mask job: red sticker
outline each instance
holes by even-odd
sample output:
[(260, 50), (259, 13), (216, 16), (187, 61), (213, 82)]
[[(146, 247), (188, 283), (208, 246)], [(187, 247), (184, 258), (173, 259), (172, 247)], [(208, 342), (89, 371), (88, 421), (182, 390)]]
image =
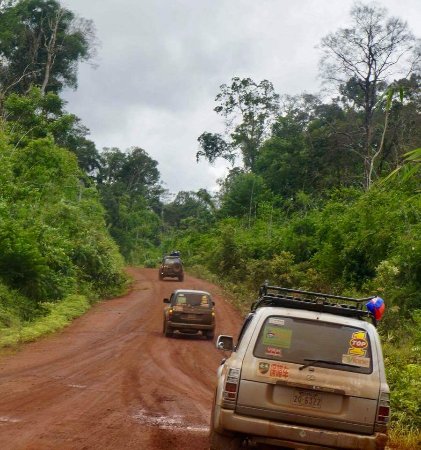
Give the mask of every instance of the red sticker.
[(279, 348), (269, 346), (269, 347), (266, 348), (265, 353), (266, 354), (272, 356), (281, 356), (281, 349)]
[(287, 366), (281, 364), (273, 363), (270, 365), (269, 376), (273, 377), (282, 378), (288, 378), (289, 374), (289, 371)]

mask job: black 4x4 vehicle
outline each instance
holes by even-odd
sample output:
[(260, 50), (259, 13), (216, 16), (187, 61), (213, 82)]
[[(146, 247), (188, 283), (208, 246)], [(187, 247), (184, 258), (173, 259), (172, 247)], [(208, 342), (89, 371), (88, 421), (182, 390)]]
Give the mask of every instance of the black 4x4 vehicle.
[(163, 257), (159, 270), (159, 279), (162, 280), (166, 277), (176, 278), (180, 281), (184, 281), (184, 271), (182, 262), (180, 256), (179, 252), (174, 252), (169, 255)]
[(187, 334), (196, 334), (199, 332), (208, 339), (212, 339), (214, 335), (215, 325), (215, 304), (209, 292), (196, 290), (188, 290), (184, 289), (174, 291), (169, 299), (167, 298), (163, 300), (167, 305), (164, 310), (163, 332), (165, 336), (170, 337), (176, 331)]

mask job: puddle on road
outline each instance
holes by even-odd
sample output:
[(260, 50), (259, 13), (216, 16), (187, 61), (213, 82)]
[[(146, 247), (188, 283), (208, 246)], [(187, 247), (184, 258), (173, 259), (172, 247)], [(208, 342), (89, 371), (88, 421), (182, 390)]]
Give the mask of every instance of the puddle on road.
[(140, 410), (140, 411), (132, 415), (132, 418), (144, 425), (153, 427), (157, 427), (161, 429), (169, 430), (190, 431), (188, 432), (206, 433), (209, 431), (209, 427), (207, 425), (193, 424), (189, 424), (185, 417), (179, 415), (169, 416), (157, 414), (152, 413), (144, 410)]
[(0, 416), (0, 424), (7, 423), (16, 423), (21, 422), (21, 419), (18, 419), (6, 416)]

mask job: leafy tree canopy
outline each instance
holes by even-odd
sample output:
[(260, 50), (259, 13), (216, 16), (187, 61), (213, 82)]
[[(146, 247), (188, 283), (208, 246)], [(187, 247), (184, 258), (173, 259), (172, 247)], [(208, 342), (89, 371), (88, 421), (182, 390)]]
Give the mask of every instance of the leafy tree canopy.
[(0, 92), (2, 99), (11, 92), (26, 93), (32, 85), (40, 86), (42, 92), (60, 92), (64, 86), (77, 87), (77, 62), (89, 60), (93, 54), (95, 47), (94, 40), (95, 34), (92, 22), (78, 17), (71, 11), (63, 6), (56, 0), (22, 0), (4, 4), (0, 16)]
[(279, 95), (275, 93), (272, 83), (267, 80), (262, 80), (259, 84), (248, 78), (234, 77), (230, 85), (224, 84), (220, 86), (220, 92), (214, 100), (219, 104), (213, 109), (225, 119), (226, 133), (229, 137), (228, 142), (217, 134), (204, 132), (198, 139), (202, 149), (196, 155), (197, 159), (203, 156), (211, 162), (217, 158), (221, 157), (233, 162), (236, 154), (240, 152), (245, 168), (253, 170), (260, 146), (270, 130), (270, 126), (278, 110)]

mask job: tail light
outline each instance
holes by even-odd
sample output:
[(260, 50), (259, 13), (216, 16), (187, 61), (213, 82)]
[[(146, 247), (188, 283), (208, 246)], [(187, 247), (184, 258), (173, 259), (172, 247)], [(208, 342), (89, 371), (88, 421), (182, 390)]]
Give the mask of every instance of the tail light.
[(226, 408), (234, 409), (234, 405), (237, 399), (238, 389), (239, 386), (240, 370), (239, 368), (230, 368), (226, 379), (223, 394), (223, 406)]
[(389, 397), (389, 393), (381, 392), (377, 411), (376, 424), (375, 431), (386, 431), (387, 425), (389, 421), (390, 414)]

